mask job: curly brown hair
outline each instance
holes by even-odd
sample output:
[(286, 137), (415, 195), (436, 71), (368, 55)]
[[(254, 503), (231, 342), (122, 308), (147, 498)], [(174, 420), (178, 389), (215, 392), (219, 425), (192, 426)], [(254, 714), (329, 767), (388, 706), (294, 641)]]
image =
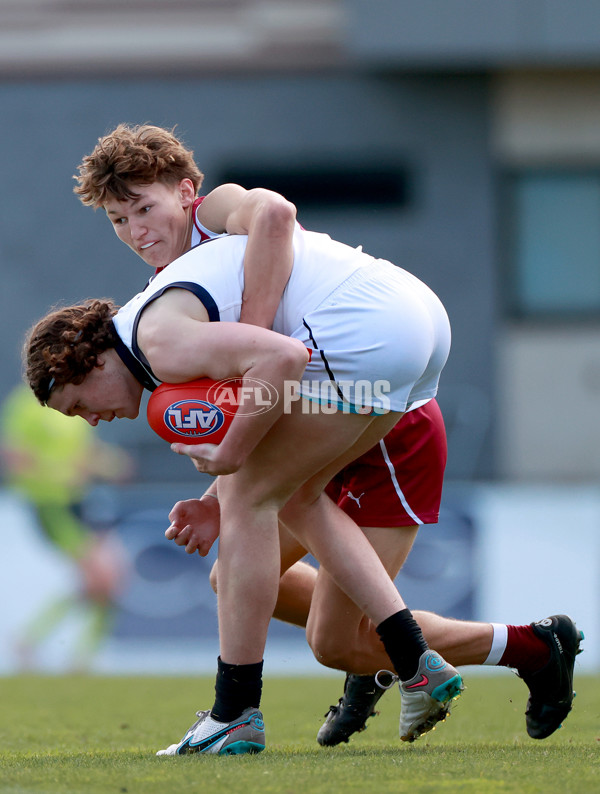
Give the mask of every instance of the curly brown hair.
[(27, 334), (23, 349), (23, 361), (26, 380), (40, 403), (45, 405), (54, 385), (80, 384), (88, 373), (97, 365), (98, 355), (115, 346), (117, 335), (111, 320), (119, 309), (111, 299), (89, 299), (80, 304), (54, 309), (34, 325)]
[(177, 183), (185, 178), (191, 179), (197, 194), (202, 183), (204, 176), (194, 161), (193, 151), (184, 146), (171, 130), (148, 124), (133, 126), (119, 124), (112, 132), (99, 139), (92, 153), (84, 157), (74, 178), (79, 184), (73, 190), (84, 204), (98, 209), (111, 197), (121, 200), (138, 198), (131, 186), (152, 184), (157, 181), (169, 184)]

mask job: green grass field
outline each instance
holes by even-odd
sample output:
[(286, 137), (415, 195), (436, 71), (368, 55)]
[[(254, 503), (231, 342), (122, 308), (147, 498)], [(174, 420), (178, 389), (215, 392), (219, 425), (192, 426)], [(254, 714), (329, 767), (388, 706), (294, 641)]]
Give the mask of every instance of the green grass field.
[(388, 792), (492, 794), (590, 794), (600, 791), (600, 677), (577, 676), (575, 707), (564, 727), (544, 742), (533, 741), (526, 735), (523, 716), (527, 691), (523, 683), (507, 671), (494, 676), (470, 676), (466, 670), (467, 689), (447, 723), (411, 745), (400, 742), (396, 731), (400, 696), (395, 688), (380, 701), (381, 715), (370, 720), (368, 730), (354, 737), (348, 745), (324, 749), (314, 739), (326, 708), (338, 698), (343, 678), (266, 678), (262, 703), (267, 727), (267, 750), (259, 755), (235, 757), (201, 756), (155, 758), (155, 751), (179, 739), (194, 720), (194, 710), (212, 705), (214, 678), (96, 677), (52, 677), (22, 676), (0, 679), (0, 793), (159, 794), (198, 792), (309, 794), (359, 792), (382, 794)]

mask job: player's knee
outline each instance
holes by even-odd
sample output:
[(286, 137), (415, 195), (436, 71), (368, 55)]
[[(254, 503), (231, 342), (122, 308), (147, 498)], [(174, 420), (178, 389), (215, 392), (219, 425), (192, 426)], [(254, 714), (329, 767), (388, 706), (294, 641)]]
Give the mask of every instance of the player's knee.
[(308, 625), (306, 634), (308, 643), (317, 661), (323, 665), (335, 669), (344, 670), (348, 669), (349, 657), (348, 650), (344, 643), (339, 641), (338, 637), (324, 626), (319, 627)]
[(308, 483), (299, 488), (280, 511), (280, 517), (284, 524), (287, 523), (294, 526), (297, 515), (307, 508), (312, 506), (322, 495), (322, 490), (319, 486)]

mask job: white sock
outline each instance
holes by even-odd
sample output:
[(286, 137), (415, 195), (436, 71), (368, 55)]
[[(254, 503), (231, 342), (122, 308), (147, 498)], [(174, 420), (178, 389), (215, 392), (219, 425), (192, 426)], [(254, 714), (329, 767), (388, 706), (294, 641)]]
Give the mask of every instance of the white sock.
[(493, 631), (492, 645), (488, 656), (482, 664), (494, 666), (498, 665), (506, 649), (507, 644), (508, 632), (507, 625), (492, 623)]

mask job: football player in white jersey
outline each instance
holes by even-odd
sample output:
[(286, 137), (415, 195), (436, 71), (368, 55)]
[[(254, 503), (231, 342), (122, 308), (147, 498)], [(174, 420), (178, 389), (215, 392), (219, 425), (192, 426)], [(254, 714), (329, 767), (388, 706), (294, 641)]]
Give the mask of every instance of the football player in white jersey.
[[(292, 235), (295, 224), (295, 208), (281, 196), (265, 190), (245, 190), (237, 185), (221, 185), (203, 199), (197, 195), (203, 179), (191, 152), (172, 132), (158, 127), (121, 125), (102, 139), (80, 166), (75, 191), (86, 205), (105, 208), (119, 238), (158, 272), (184, 251), (206, 239), (225, 233), (249, 233), (245, 264), (245, 286), (242, 320), (270, 328), (289, 271)], [(395, 576), (411, 547), (420, 524), (437, 523), (446, 455), (444, 424), (435, 399), (411, 412), (375, 447), (344, 468), (329, 485), (328, 494), (361, 526), (391, 575)], [(532, 702), (528, 705), (527, 725), (530, 735), (542, 738), (554, 730), (567, 713), (573, 697), (563, 667), (572, 675), (572, 653), (566, 659), (553, 653), (552, 631), (544, 633), (537, 627), (452, 621), (430, 613), (414, 612), (428, 643), (454, 664), (497, 664), (517, 668), (532, 690)], [(305, 627), (312, 601), (310, 641), (320, 661), (348, 671), (388, 665), (374, 628), (331, 581), (329, 589), (321, 585), (322, 601), (313, 598), (317, 571), (300, 560), (306, 550), (282, 528), (281, 533), (282, 574), (275, 616)], [(331, 707), (317, 740), (322, 744), (335, 745), (363, 727), (384, 690), (376, 685), (374, 676), (349, 673), (339, 705)], [(172, 526), (166, 534), (189, 552), (206, 554), (219, 529), (219, 509), (211, 488), (202, 499), (178, 503), (171, 514)], [(572, 652), (574, 642), (571, 622), (553, 616), (553, 627)], [(216, 589), (216, 570), (211, 578)]]
[[(219, 656), (215, 702), (179, 741), (160, 753), (170, 755), (192, 752), (253, 753), (264, 748), (263, 720), (259, 709), (262, 685), (262, 662), (268, 626), (276, 604), (280, 575), (279, 518), (324, 567), (324, 571), (373, 624), (401, 685), (400, 737), (411, 742), (443, 720), (463, 688), (460, 673), (429, 646), (377, 554), (357, 525), (323, 493), (332, 476), (380, 440), (414, 401), (434, 398), (450, 347), (450, 326), (443, 305), (429, 288), (408, 272), (316, 233), (295, 230), (293, 265), (275, 320), (279, 333), (240, 322), (246, 236), (228, 236), (201, 244), (172, 263), (121, 309), (102, 299), (53, 311), (33, 327), (26, 345), (27, 380), (39, 401), (68, 416), (81, 417), (91, 424), (138, 416), (144, 386), (152, 389), (152, 380), (183, 384), (204, 376), (217, 380), (233, 377), (270, 384), (276, 397), (268, 411), (259, 411), (250, 389), (248, 401), (239, 406), (220, 444), (172, 445), (172, 450), (189, 456), (198, 470), (218, 476), (218, 497), (221, 510), (219, 553)], [(315, 384), (336, 388), (340, 403), (331, 410), (331, 389), (316, 389)], [(288, 400), (289, 386), (297, 387), (301, 398)], [(306, 293), (307, 272), (314, 289)]]

